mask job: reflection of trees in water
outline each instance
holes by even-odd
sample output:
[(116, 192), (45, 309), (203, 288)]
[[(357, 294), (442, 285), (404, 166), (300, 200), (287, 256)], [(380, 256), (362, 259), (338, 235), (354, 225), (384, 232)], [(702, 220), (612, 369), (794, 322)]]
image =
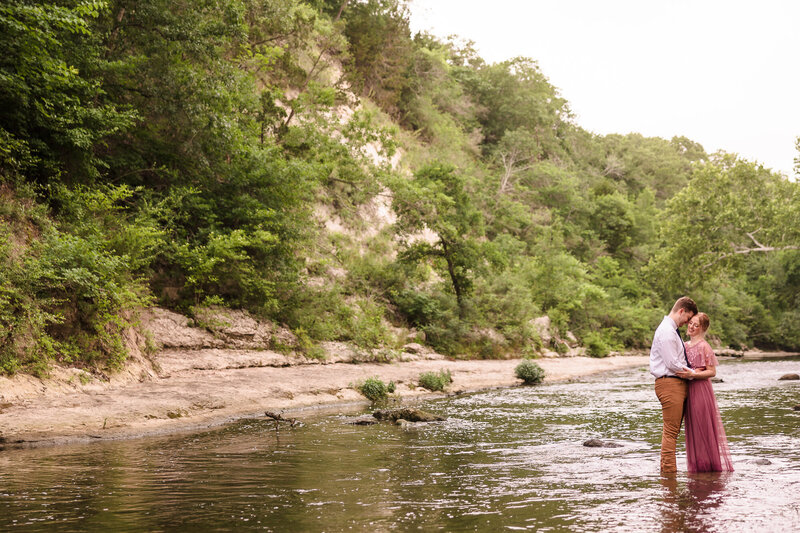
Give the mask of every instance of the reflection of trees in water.
[(661, 477), (661, 482), (663, 489), (663, 501), (660, 506), (662, 532), (687, 531), (704, 531), (713, 529), (715, 516), (713, 511), (721, 504), (724, 499), (726, 486), (730, 478), (730, 472), (709, 472), (703, 473), (689, 474), (686, 483), (680, 483), (675, 476)]

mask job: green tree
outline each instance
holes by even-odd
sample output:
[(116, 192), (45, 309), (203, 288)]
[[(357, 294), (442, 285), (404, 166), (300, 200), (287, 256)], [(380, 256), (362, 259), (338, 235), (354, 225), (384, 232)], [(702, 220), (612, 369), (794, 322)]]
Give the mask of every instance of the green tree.
[(563, 140), (571, 127), (569, 106), (558, 93), (557, 89), (551, 85), (535, 61), (528, 58), (516, 58), (504, 62), (480, 67), (477, 72), (467, 72), (461, 77), (481, 109), (479, 116), (486, 144), (493, 145), (499, 142), (507, 132), (525, 128), (536, 142), (538, 153), (554, 156), (560, 155), (564, 149)]
[[(467, 191), (465, 178), (458, 174), (452, 166), (433, 164), (420, 169), (416, 174), (414, 181), (398, 180), (395, 185), (394, 209), (398, 216), (397, 231), (403, 240), (402, 258), (407, 261), (417, 261), (428, 257), (443, 261), (445, 274), (449, 278), (461, 313), (465, 312), (465, 299), (469, 294), (472, 287), (472, 277), (480, 261), (478, 238), (483, 234), (481, 213), (475, 208)], [(419, 235), (428, 229), (436, 236), (432, 243), (422, 240)]]
[(95, 153), (103, 139), (113, 133), (127, 130), (132, 124), (136, 114), (122, 102), (113, 103), (107, 100), (102, 87), (84, 67), (89, 62), (98, 60), (100, 49), (93, 44), (97, 34), (93, 20), (107, 12), (107, 1), (36, 2), (20, 0), (12, 0), (0, 6), (0, 173), (7, 178), (12, 170), (25, 172), (26, 178), (44, 182), (59, 176), (85, 181), (97, 177), (102, 166)]
[(648, 268), (657, 285), (667, 290), (684, 290), (697, 285), (725, 268), (742, 269), (743, 261), (755, 255), (800, 249), (800, 186), (754, 163), (746, 162), (725, 154), (718, 160), (698, 168), (688, 186), (669, 202), (662, 234), (662, 248)]
[(349, 51), (349, 65), (354, 75), (354, 84), (364, 95), (368, 96), (390, 114), (396, 114), (402, 93), (408, 82), (406, 74), (411, 64), (414, 52), (407, 9), (401, 0), (368, 0), (349, 4), (341, 14), (346, 24), (344, 32), (350, 44)]

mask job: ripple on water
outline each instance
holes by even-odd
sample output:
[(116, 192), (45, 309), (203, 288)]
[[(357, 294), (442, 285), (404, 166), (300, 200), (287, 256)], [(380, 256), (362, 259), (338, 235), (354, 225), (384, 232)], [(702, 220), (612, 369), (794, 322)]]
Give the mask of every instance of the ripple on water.
[[(798, 361), (724, 362), (718, 371), (725, 383), (714, 384), (737, 471), (729, 474), (658, 476), (661, 413), (647, 372), (635, 369), (569, 382), (498, 390), (428, 401), (423, 408), (449, 417), (444, 423), (420, 424), (409, 430), (390, 424), (351, 426), (343, 415), (310, 420), (305, 427), (276, 431), (272, 421), (251, 420), (195, 435), (4, 452), (0, 459), (0, 530), (25, 531), (75, 530), (162, 531), (225, 529), (269, 531), (424, 530), (470, 531), (523, 530), (554, 531), (743, 531), (800, 529), (797, 495), (800, 491), (800, 414), (789, 409), (800, 402), (799, 384), (776, 381), (784, 373), (797, 370)], [(610, 439), (622, 445), (618, 448), (586, 448), (581, 443), (590, 438)], [(678, 463), (685, 466), (685, 455), (679, 445)], [(768, 459), (772, 464), (757, 464), (756, 459)]]

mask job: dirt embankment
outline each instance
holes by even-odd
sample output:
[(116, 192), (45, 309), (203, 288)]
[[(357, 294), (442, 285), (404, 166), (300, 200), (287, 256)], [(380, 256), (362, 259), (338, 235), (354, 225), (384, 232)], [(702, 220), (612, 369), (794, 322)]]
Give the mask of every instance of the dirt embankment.
[[(400, 360), (389, 363), (364, 362), (364, 355), (341, 343), (327, 343), (324, 347), (328, 358), (323, 362), (275, 350), (292, 344), (291, 332), (254, 320), (242, 312), (228, 312), (224, 317), (209, 317), (203, 328), (196, 327), (184, 316), (154, 308), (145, 319), (159, 349), (149, 357), (142, 356), (135, 347), (146, 344), (142, 337), (131, 344), (133, 355), (125, 370), (104, 379), (77, 369), (56, 368), (47, 380), (21, 375), (0, 380), (0, 445), (58, 444), (62, 442), (142, 436), (212, 426), (244, 417), (262, 415), (265, 410), (293, 412), (296, 417), (320, 407), (335, 406), (347, 411), (367, 407), (367, 402), (351, 385), (372, 376), (396, 383), (399, 396), (412, 399), (432, 395), (415, 384), (421, 372), (449, 369), (454, 380), (450, 392), (465, 392), (520, 384), (513, 371), (520, 360), (452, 361), (419, 345), (408, 344)], [(596, 359), (585, 357), (543, 358), (537, 361), (545, 370), (548, 382), (646, 364), (649, 358), (642, 355)]]

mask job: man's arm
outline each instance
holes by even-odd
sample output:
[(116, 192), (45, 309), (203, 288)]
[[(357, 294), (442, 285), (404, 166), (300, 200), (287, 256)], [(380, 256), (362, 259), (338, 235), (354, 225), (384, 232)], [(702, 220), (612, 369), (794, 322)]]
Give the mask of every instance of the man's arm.
[(687, 367), (684, 357), (684, 348), (681, 340), (677, 333), (669, 332), (671, 338), (662, 339), (661, 346), (663, 360), (668, 369), (677, 375), (684, 372)]

